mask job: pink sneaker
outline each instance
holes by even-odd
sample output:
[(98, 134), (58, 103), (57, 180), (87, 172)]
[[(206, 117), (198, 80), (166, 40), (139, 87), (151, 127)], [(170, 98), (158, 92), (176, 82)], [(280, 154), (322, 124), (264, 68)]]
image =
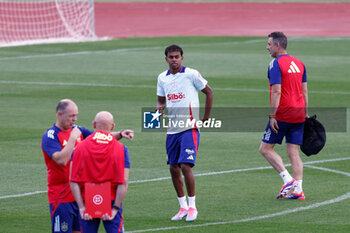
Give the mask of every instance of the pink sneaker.
[(170, 219), (173, 221), (183, 220), (181, 219), (186, 216), (188, 214), (188, 210), (187, 210), (183, 208), (181, 208), (177, 214)]
[(197, 218), (198, 213), (197, 209), (190, 207), (188, 211), (188, 213), (186, 219), (187, 222), (192, 222), (196, 220)]

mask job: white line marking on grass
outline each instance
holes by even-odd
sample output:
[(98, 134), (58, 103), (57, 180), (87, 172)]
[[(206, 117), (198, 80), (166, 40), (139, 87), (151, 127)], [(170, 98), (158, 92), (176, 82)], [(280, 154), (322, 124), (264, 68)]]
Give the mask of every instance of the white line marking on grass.
[(289, 38), (288, 39), (288, 40), (299, 41), (333, 41), (346, 40), (350, 40), (350, 38), (348, 37), (291, 37)]
[[(273, 167), (269, 166), (265, 166), (263, 167), (248, 168), (242, 169), (237, 169), (222, 171), (212, 172), (193, 174), (197, 177), (201, 176), (216, 175), (231, 173), (242, 172), (250, 171), (259, 170), (271, 169)], [(341, 158), (322, 160), (305, 162), (304, 165), (324, 163), (330, 162), (334, 162), (341, 161), (350, 160), (350, 157), (343, 157), (345, 158)], [(129, 181), (129, 184), (136, 183), (154, 182), (157, 181), (168, 180), (172, 178), (170, 177), (159, 177), (161, 178), (157, 178), (141, 180)], [(286, 168), (287, 167), (291, 166), (291, 164), (285, 164)]]
[[(273, 168), (271, 166), (267, 166), (265, 167), (258, 167), (254, 168), (238, 169), (224, 171), (212, 172), (203, 173), (195, 174), (193, 175), (197, 177), (201, 176), (218, 175), (223, 174), (240, 172), (257, 170), (261, 170)], [(142, 180), (130, 181), (129, 184), (132, 183), (141, 183), (159, 181), (165, 180), (169, 180), (172, 178), (170, 177), (162, 177), (158, 178)]]
[(162, 231), (180, 229), (188, 228), (201, 227), (217, 225), (229, 224), (254, 221), (273, 217), (280, 216), (292, 213), (308, 210), (335, 203), (345, 200), (350, 198), (350, 192), (335, 198), (322, 202), (312, 204), (304, 207), (300, 207), (283, 211), (266, 215), (259, 216), (253, 217), (237, 220), (221, 222), (208, 223), (193, 225), (184, 226), (172, 227), (157, 228), (151, 229), (137, 230), (131, 231), (127, 231), (127, 233), (138, 233), (145, 232), (158, 231)]
[(350, 173), (337, 170), (326, 168), (315, 166), (308, 165), (304, 165), (304, 167), (306, 167), (320, 170), (324, 171), (331, 172), (344, 175), (347, 176), (349, 176), (350, 178)]
[[(112, 87), (133, 88), (147, 88), (154, 89), (157, 88), (153, 85), (145, 85), (123, 84), (114, 84), (92, 83), (77, 83), (55, 82), (42, 82), (22, 81), (18, 81), (0, 80), (0, 84), (8, 84), (29, 85), (37, 85), (58, 86), (74, 86), (95, 87)], [(211, 89), (221, 91), (233, 91), (254, 92), (262, 92), (266, 93), (270, 91), (267, 89), (262, 89), (240, 88), (228, 88), (214, 87)], [(344, 91), (309, 91), (309, 93), (316, 94), (320, 94), (341, 95), (350, 95), (350, 92)]]
[[(166, 46), (150, 46), (152, 47), (132, 48), (128, 48), (108, 50), (85, 51), (71, 52), (64, 53), (48, 54), (30, 55), (26, 56), (4, 57), (0, 58), (0, 61), (12, 60), (21, 59), (46, 58), (51, 57), (62, 57), (66, 56), (87, 55), (91, 54), (112, 53), (117, 53), (135, 51), (139, 51), (159, 49), (163, 50)], [(266, 42), (266, 39), (254, 39), (250, 40), (241, 41), (223, 42), (203, 43), (195, 44), (185, 44), (181, 47), (198, 47), (218, 45), (235, 45), (246, 44)], [(288, 40), (301, 41), (320, 41), (349, 40), (349, 37), (312, 37), (308, 38), (300, 37), (292, 37)]]
[[(166, 47), (160, 46), (151, 46), (153, 47), (131, 48), (116, 49), (110, 50), (104, 50), (88, 51), (70, 52), (64, 53), (48, 54), (30, 55), (26, 56), (8, 57), (4, 57), (0, 58), (0, 61), (12, 60), (23, 59), (46, 58), (51, 57), (62, 57), (66, 56), (87, 55), (92, 54), (113, 53), (129, 52), (136, 51), (143, 51), (147, 50), (162, 49), (162, 50)], [(204, 46), (223, 45), (235, 45), (246, 44), (257, 43), (267, 41), (264, 39), (257, 39), (253, 40), (241, 41), (225, 42), (203, 43), (182, 45), (182, 47), (200, 47)]]
[[(294, 208), (295, 209), (290, 209), (275, 213), (259, 216), (242, 219), (238, 220), (219, 222), (199, 224), (195, 225), (181, 226), (148, 229), (129, 231), (126, 233), (133, 233), (150, 232), (159, 231), (174, 230), (187, 228), (202, 227), (218, 225), (230, 224), (260, 220), (288, 214), (298, 212), (312, 209), (327, 205), (336, 203), (350, 198), (350, 192), (332, 199), (322, 202), (312, 204), (307, 206)], [(350, 158), (341, 158), (333, 160), (315, 161), (308, 162), (303, 165), (306, 167), (320, 170), (345, 175), (350, 177), (350, 173), (337, 170), (314, 166), (307, 164), (313, 164), (319, 162), (323, 163), (337, 161), (346, 160), (350, 159)], [(244, 171), (249, 170), (263, 169), (264, 167), (259, 167), (261, 168), (245, 169), (238, 169), (234, 171), (240, 170)], [(223, 172), (216, 172), (210, 174), (218, 174)], [(266, 167), (264, 168), (272, 168), (270, 167)]]
[[(252, 171), (257, 170), (272, 169), (272, 167), (270, 166), (265, 166), (263, 167), (249, 168), (241, 169), (237, 169), (222, 171), (212, 172), (193, 174), (197, 177), (202, 176), (216, 175), (232, 173), (241, 172)], [(344, 158), (329, 159), (325, 160), (321, 160), (306, 162), (304, 164), (305, 167), (315, 168), (313, 166), (305, 166), (310, 164), (315, 164), (331, 162), (350, 160), (350, 157), (342, 157)], [(11, 198), (20, 197), (38, 194), (42, 193), (46, 193), (48, 191), (36, 191), (32, 192), (12, 195), (0, 196), (0, 199), (4, 199)], [(168, 176), (169, 177), (162, 177), (150, 179), (138, 180), (133, 181), (129, 181), (129, 184), (140, 183), (154, 182), (158, 181), (169, 180), (172, 178)], [(292, 166), (289, 164), (285, 164), (286, 167)], [(331, 171), (331, 169), (327, 169), (332, 172), (334, 172), (335, 171)], [(327, 168), (322, 168), (325, 169)]]
[(48, 192), (46, 191), (35, 191), (33, 192), (26, 193), (20, 194), (8, 195), (4, 196), (0, 196), (0, 199), (5, 199), (10, 198), (21, 197), (33, 195), (37, 194), (46, 193)]
[[(325, 163), (330, 162), (334, 162), (341, 161), (350, 160), (350, 157), (345, 157), (341, 158), (331, 159), (323, 160), (319, 160), (306, 162), (302, 163), (305, 165), (314, 164)], [(290, 164), (287, 165), (290, 166)]]
[[(258, 89), (240, 88), (226, 88), (214, 87), (213, 90), (230, 91), (239, 91), (256, 92), (269, 92), (269, 90), (265, 89)], [(316, 94), (322, 94), (339, 95), (349, 95), (350, 93), (350, 92), (346, 91), (314, 91), (310, 90), (309, 93)]]
[(67, 56), (86, 55), (92, 54), (111, 53), (117, 53), (135, 51), (150, 50), (155, 49), (159, 49), (164, 48), (159, 46), (154, 46), (154, 47), (134, 48), (129, 48), (110, 50), (104, 50), (88, 51), (70, 52), (64, 53), (48, 54), (32, 55), (24, 56), (10, 57), (6, 57), (0, 58), (0, 61), (12, 60), (23, 59), (45, 58), (52, 57), (63, 57)]
[(29, 85), (39, 85), (58, 86), (72, 86), (97, 87), (118, 87), (137, 88), (153, 88), (155, 89), (157, 87), (150, 85), (143, 85), (115, 84), (92, 83), (75, 83), (55, 82), (39, 82), (19, 81), (9, 81), (5, 80), (1, 81), (0, 79), (0, 84), (10, 84)]

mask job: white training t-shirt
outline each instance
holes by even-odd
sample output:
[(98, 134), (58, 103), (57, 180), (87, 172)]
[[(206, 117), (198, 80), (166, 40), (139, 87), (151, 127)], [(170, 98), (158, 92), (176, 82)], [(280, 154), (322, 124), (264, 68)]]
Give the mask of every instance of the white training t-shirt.
[[(166, 106), (167, 106), (169, 122), (167, 132), (169, 134), (173, 134), (181, 132), (194, 127), (189, 124), (188, 120), (199, 120), (199, 107), (200, 107), (198, 95), (198, 90), (204, 89), (208, 82), (203, 78), (197, 70), (186, 67), (181, 67), (181, 71), (175, 74), (171, 74), (169, 70), (165, 71), (158, 76), (157, 87), (157, 95), (161, 96), (166, 98)], [(182, 122), (183, 120), (185, 124), (183, 127)]]

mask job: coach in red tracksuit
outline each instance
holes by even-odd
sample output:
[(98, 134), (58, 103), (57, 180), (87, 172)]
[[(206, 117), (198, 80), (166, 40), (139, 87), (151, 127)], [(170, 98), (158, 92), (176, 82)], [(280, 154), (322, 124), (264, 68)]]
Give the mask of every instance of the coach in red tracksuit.
[(107, 233), (114, 232), (123, 232), (122, 202), (126, 194), (127, 190), (129, 171), (130, 166), (128, 150), (124, 145), (116, 140), (111, 133), (115, 125), (112, 114), (103, 110), (97, 114), (93, 123), (95, 132), (88, 137), (78, 145), (73, 153), (71, 167), (70, 186), (79, 208), (81, 220), (81, 229), (82, 233), (97, 233), (100, 222), (99, 218), (94, 219), (85, 212), (84, 197), (84, 183), (98, 183), (111, 182), (111, 191), (112, 209), (111, 216), (106, 214), (102, 218), (105, 229)]

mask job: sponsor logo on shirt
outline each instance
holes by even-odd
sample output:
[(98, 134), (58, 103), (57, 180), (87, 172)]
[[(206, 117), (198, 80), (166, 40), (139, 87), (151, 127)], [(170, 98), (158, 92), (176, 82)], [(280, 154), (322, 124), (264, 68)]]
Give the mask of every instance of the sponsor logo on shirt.
[(168, 94), (167, 97), (168, 101), (176, 102), (181, 100), (185, 98), (185, 94), (181, 92), (179, 93)]
[(102, 133), (96, 132), (93, 138), (93, 140), (97, 140), (95, 141), (99, 143), (103, 143), (107, 144), (111, 141), (113, 140), (113, 136), (110, 134), (107, 135)]

